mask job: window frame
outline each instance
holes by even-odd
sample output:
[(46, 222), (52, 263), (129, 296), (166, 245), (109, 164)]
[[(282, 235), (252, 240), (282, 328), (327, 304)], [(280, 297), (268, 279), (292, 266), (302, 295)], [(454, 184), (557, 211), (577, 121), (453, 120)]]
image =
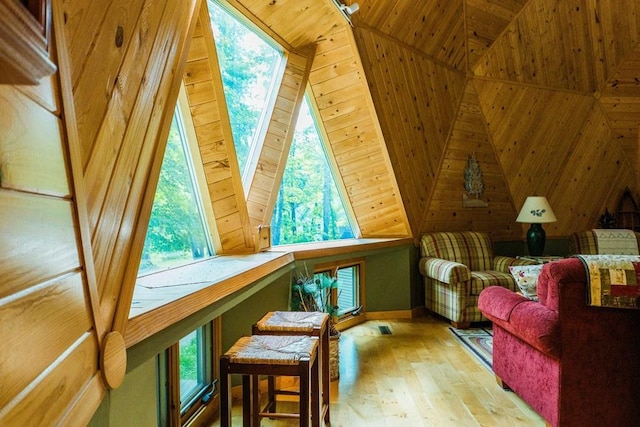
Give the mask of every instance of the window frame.
[(219, 317), (185, 334), (185, 337), (194, 331), (202, 329), (202, 338), (205, 356), (203, 361), (205, 379), (204, 384), (197, 393), (190, 397), (183, 407), (181, 400), (180, 379), (180, 365), (179, 340), (166, 349), (163, 355), (159, 355), (158, 371), (159, 385), (158, 394), (160, 403), (159, 425), (162, 425), (162, 414), (166, 413), (167, 425), (177, 427), (191, 423), (202, 417), (207, 418), (210, 412), (216, 409), (216, 405), (210, 405), (216, 398), (218, 391), (216, 386), (219, 375), (219, 367), (217, 362), (221, 354), (221, 320)]
[[(261, 28), (245, 16), (235, 7), (225, 0), (210, 0), (215, 3), (249, 31), (250, 31), (279, 53), (279, 60), (274, 69), (274, 74), (271, 79), (270, 84), (262, 110), (255, 129), (252, 136), (244, 167), (240, 171), (245, 200), (247, 199), (250, 189), (257, 167), (268, 130), (270, 121), (274, 111), (278, 95), (278, 89), (282, 84), (285, 74), (288, 57), (286, 49), (269, 35)], [(236, 144), (235, 136), (233, 137), (234, 149)], [(230, 117), (231, 115), (228, 104), (226, 105)], [(205, 0), (208, 7), (209, 0)], [(233, 129), (232, 123), (228, 125)], [(216, 66), (221, 67), (219, 62)], [(236, 159), (239, 165), (241, 163)], [(224, 72), (220, 69), (221, 74)]]
[[(365, 258), (353, 258), (351, 259), (340, 260), (317, 264), (315, 265), (313, 270), (314, 274), (329, 273), (331, 277), (337, 277), (337, 270), (353, 267), (358, 267), (357, 280), (358, 281), (357, 288), (358, 300), (360, 308), (338, 315), (336, 325), (341, 329), (345, 329), (365, 321), (367, 317), (362, 315), (366, 312), (365, 289), (365, 275), (366, 263)], [(331, 304), (336, 305), (338, 300), (338, 290), (332, 291)]]

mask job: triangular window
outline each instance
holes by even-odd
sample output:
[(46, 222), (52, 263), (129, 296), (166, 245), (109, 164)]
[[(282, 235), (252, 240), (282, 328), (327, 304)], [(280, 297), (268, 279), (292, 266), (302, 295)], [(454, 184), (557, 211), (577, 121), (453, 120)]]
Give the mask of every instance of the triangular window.
[(213, 248), (209, 234), (194, 172), (191, 154), (180, 109), (176, 107), (171, 125), (156, 191), (139, 270), (139, 275), (186, 264), (196, 259), (213, 256)]
[(246, 191), (253, 173), (251, 158), (254, 153), (259, 153), (259, 143), (264, 140), (264, 132), (266, 132), (265, 119), (270, 112), (276, 92), (274, 88), (283, 74), (283, 51), (255, 29), (249, 27), (248, 21), (242, 21), (216, 1), (208, 0), (212, 29), (216, 46), (226, 100), (239, 167), (243, 177), (243, 182)]
[(343, 202), (336, 186), (326, 153), (306, 96), (302, 104), (280, 189), (274, 210), (271, 224), (272, 246), (296, 243), (353, 238), (354, 234)]

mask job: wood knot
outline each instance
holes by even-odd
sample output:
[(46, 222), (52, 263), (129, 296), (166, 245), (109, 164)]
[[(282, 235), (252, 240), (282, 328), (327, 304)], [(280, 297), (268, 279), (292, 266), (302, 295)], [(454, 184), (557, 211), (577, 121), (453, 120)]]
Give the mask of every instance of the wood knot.
[(124, 39), (124, 34), (123, 27), (121, 26), (117, 26), (115, 38), (115, 44), (118, 48), (122, 47)]

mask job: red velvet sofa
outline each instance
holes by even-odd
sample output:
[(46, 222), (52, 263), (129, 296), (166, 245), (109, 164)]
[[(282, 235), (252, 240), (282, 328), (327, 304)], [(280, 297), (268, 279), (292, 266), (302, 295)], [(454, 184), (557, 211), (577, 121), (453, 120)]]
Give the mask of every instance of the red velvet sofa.
[(575, 426), (640, 426), (640, 310), (591, 307), (586, 305), (586, 271), (579, 258), (568, 258), (544, 265), (538, 279), (538, 303), (503, 287), (495, 286), (484, 289), (479, 296), (479, 308), (493, 323), (493, 368), (499, 383), (515, 392), (551, 425), (564, 427)]

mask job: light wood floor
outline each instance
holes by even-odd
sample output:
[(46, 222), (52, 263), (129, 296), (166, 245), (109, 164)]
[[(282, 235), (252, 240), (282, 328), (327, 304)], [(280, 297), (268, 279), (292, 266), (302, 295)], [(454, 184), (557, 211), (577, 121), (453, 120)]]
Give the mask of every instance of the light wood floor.
[[(498, 386), (492, 373), (462, 346), (448, 329), (450, 325), (441, 320), (428, 317), (409, 320), (369, 321), (343, 332), (340, 344), (340, 380), (331, 383), (331, 426), (336, 427), (463, 426), (511, 427), (518, 426), (545, 426), (544, 420), (512, 392), (503, 390)], [(264, 419), (262, 426), (296, 426), (298, 420), (272, 420)], [(242, 426), (240, 402), (234, 402), (233, 425)], [(379, 325), (389, 326), (392, 335), (381, 335)]]

